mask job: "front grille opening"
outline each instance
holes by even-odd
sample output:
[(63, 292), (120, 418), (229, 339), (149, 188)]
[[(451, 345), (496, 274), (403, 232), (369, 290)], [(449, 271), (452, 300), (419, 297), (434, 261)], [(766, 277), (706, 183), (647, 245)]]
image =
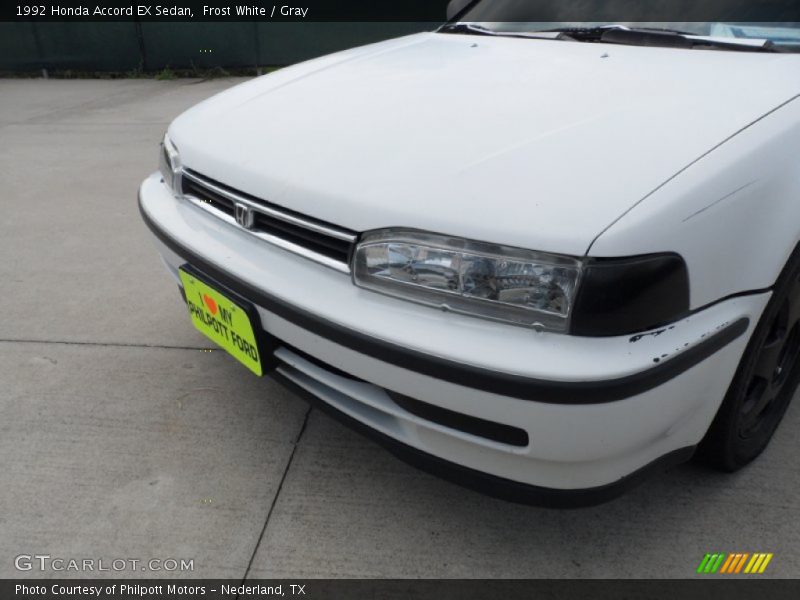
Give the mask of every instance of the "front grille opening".
[[(232, 188), (219, 182), (187, 169), (182, 180), (182, 193), (191, 196), (234, 218), (236, 201), (246, 200), (251, 207), (253, 218), (251, 231), (264, 233), (319, 255), (347, 265), (356, 236), (354, 232), (339, 227), (276, 205)], [(334, 231), (347, 240), (328, 233), (323, 230)], [(300, 223), (290, 222), (298, 219)], [(287, 219), (278, 218), (285, 215)], [(258, 206), (264, 207), (262, 212)]]
[(387, 393), (396, 404), (411, 414), (449, 428), (497, 442), (513, 446), (524, 447), (529, 444), (529, 437), (526, 431), (522, 429), (474, 417), (439, 407), (387, 390)]
[(209, 189), (188, 178), (182, 177), (182, 194), (194, 196), (200, 200), (209, 204), (216, 209), (230, 216), (234, 216), (235, 209), (234, 202), (224, 196)]
[(350, 242), (324, 235), (294, 224), (286, 222), (262, 213), (255, 212), (252, 230), (269, 234), (333, 259), (347, 264), (351, 246)]

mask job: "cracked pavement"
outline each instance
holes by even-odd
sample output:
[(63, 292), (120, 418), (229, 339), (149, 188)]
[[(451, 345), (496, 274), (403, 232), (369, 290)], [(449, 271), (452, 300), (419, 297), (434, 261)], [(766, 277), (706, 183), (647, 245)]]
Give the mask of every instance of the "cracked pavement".
[(37, 553), (66, 558), (193, 558), (195, 571), (180, 573), (122, 571), (115, 576), (250, 577), (638, 577), (690, 577), (706, 552), (774, 552), (767, 576), (800, 576), (799, 465), (797, 454), (800, 408), (795, 402), (765, 456), (740, 473), (725, 476), (688, 464), (657, 477), (611, 504), (577, 511), (556, 511), (514, 505), (480, 496), (412, 469), (368, 441), (347, 430), (270, 381), (257, 379), (193, 329), (173, 281), (163, 269), (135, 203), (139, 182), (157, 167), (157, 144), (168, 122), (184, 109), (239, 80), (0, 80), (0, 325), (0, 577), (69, 575), (73, 573), (20, 573), (14, 569), (14, 556)]

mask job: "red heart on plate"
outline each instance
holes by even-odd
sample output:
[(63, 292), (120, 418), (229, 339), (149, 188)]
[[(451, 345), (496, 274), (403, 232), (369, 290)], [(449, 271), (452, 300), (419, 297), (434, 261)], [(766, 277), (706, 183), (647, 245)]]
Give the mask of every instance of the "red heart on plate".
[(203, 300), (206, 305), (213, 315), (217, 315), (218, 308), (216, 303), (213, 298), (205, 294), (203, 296)]

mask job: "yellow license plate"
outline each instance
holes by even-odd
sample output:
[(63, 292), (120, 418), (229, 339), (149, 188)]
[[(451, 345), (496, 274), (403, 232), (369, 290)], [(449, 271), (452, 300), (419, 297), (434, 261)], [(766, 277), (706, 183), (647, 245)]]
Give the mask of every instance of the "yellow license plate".
[(261, 359), (252, 324), (246, 310), (214, 288), (199, 280), (189, 272), (179, 269), (179, 274), (184, 290), (191, 320), (198, 330), (230, 354), (259, 377), (263, 374)]

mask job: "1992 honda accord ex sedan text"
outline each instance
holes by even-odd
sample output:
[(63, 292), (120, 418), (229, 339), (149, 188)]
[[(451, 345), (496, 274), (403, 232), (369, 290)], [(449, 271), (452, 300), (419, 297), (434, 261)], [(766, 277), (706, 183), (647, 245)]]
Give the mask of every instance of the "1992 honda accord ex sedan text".
[(720, 468), (734, 471), (763, 451), (785, 412), (800, 378), (800, 53), (800, 28), (702, 23), (692, 34), (677, 32), (678, 24), (662, 23), (660, 31), (626, 24), (574, 28), (549, 22), (546, 32), (521, 23), (478, 22), (467, 14), (437, 30), (326, 56), (244, 83), (190, 109), (170, 125), (161, 150), (161, 171), (144, 180), (139, 192), (140, 210), (182, 292), (193, 323), (255, 373), (275, 377), (420, 468), (501, 497), (552, 506), (578, 506), (608, 500), (653, 471), (698, 455)]

